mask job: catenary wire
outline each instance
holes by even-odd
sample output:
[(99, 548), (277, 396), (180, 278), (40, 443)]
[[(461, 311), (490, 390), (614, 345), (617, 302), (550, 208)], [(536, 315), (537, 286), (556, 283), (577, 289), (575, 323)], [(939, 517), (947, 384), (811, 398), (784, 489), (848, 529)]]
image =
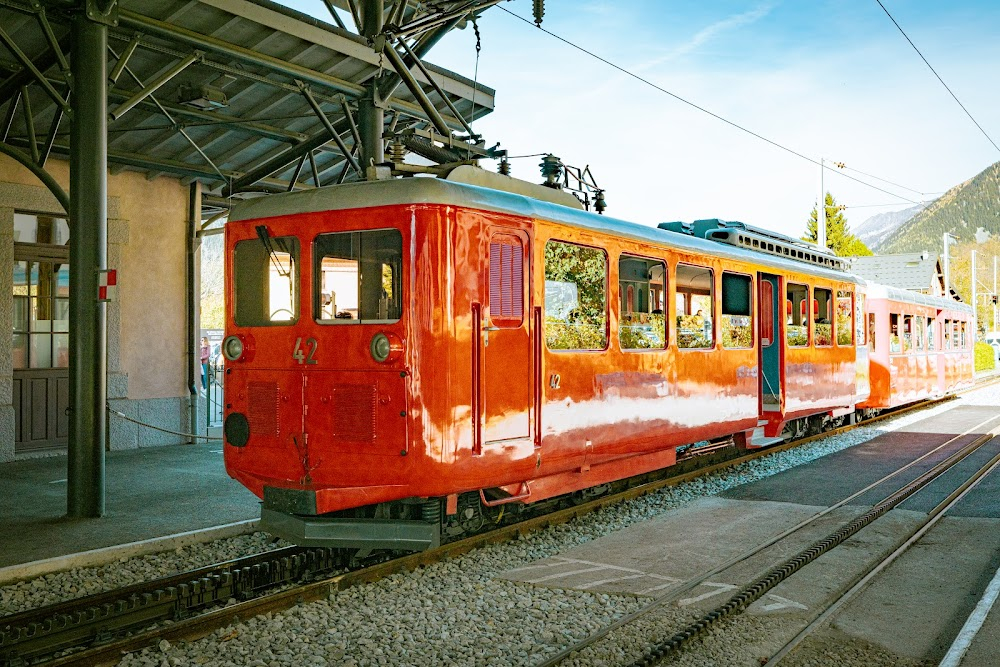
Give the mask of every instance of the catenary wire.
[(906, 33), (881, 1), (882, 0), (875, 0), (908, 42), (956, 102), (991, 144), (1000, 152), (1000, 147), (993, 140), (976, 120), (926, 58)]
[[(497, 8), (519, 20), (578, 50), (635, 79), (695, 109), (713, 117), (739, 130), (763, 141), (777, 148), (820, 167), (830, 169), (817, 160), (809, 157), (795, 150), (757, 133), (684, 98), (578, 45), (567, 39), (540, 26), (536, 26), (533, 22), (501, 6)], [(883, 193), (913, 204), (921, 203), (844, 173), (833, 171), (843, 177)]]

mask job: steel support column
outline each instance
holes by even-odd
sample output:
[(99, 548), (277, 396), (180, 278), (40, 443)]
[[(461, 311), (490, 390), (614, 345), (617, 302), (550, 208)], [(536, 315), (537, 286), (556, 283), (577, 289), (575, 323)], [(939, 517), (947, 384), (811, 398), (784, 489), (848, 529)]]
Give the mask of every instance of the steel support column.
[(99, 273), (107, 264), (107, 110), (106, 81), (107, 26), (90, 20), (80, 11), (72, 20), (71, 59), (74, 87), (86, 93), (71, 95), (70, 216), (73, 227), (70, 243), (71, 280), (70, 307), (70, 355), (69, 359), (70, 407), (68, 457), (68, 515), (72, 517), (99, 517), (105, 513), (105, 457), (107, 381), (106, 376), (106, 304), (97, 301)]
[[(361, 166), (364, 171), (372, 164), (379, 164), (385, 161), (383, 136), (384, 122), (384, 112), (378, 92), (378, 77), (374, 77), (367, 85), (365, 92), (358, 101), (358, 119), (361, 138)], [(363, 0), (361, 5), (362, 35), (371, 41), (382, 31), (384, 19), (384, 0)]]

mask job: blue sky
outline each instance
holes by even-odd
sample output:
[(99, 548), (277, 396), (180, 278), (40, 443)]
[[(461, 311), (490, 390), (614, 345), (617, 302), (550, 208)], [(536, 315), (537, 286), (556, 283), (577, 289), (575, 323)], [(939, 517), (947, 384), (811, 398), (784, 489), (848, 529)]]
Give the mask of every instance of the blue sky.
[[(851, 172), (854, 176), (919, 202), (972, 177), (1000, 158), (1000, 152), (980, 133), (873, 0), (656, 1), (548, 0), (543, 27), (686, 99), (810, 158), (835, 161), (917, 191), (913, 192)], [(495, 112), (474, 125), (490, 145), (498, 141), (514, 155), (552, 152), (574, 167), (589, 165), (598, 183), (607, 190), (608, 215), (643, 223), (713, 217), (734, 219), (799, 236), (819, 191), (819, 167), (731, 127), (601, 63), (502, 11), (500, 6), (524, 17), (531, 16), (531, 0), (514, 0), (487, 11), (480, 21), (482, 45), (477, 78), (497, 90)], [(995, 68), (1000, 59), (1000, 3), (982, 1), (882, 0), (888, 9), (987, 133), (1000, 145), (1000, 93)], [(856, 226), (875, 213), (913, 205), (828, 172), (824, 184), (847, 209), (849, 224)], [(471, 29), (453, 31), (427, 59), (471, 78), (475, 69), (475, 37)], [(513, 176), (538, 181), (537, 158), (514, 161)], [(327, 19), (322, 0), (300, 0), (286, 4)]]

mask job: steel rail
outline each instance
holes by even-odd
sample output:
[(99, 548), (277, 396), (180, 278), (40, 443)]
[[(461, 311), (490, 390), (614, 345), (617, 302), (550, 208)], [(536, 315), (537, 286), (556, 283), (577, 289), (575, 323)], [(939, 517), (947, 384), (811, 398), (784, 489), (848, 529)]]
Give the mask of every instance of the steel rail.
[[(45, 664), (57, 666), (76, 664), (98, 665), (116, 663), (124, 652), (139, 650), (162, 639), (174, 640), (204, 637), (219, 628), (248, 616), (286, 609), (302, 602), (322, 599), (336, 591), (379, 580), (391, 574), (408, 571), (463, 554), (489, 544), (504, 542), (572, 520), (603, 508), (646, 495), (735, 465), (856, 428), (853, 424), (828, 432), (716, 462), (719, 453), (690, 457), (684, 463), (692, 464), (699, 459), (710, 459), (710, 464), (677, 475), (677, 466), (666, 470), (667, 477), (644, 482), (622, 492), (503, 527), (493, 531), (360, 570), (297, 586), (287, 590), (208, 611), (191, 618), (181, 618), (168, 625), (52, 660)], [(943, 398), (919, 403), (865, 421), (864, 425), (951, 399)], [(208, 580), (219, 576), (218, 564), (176, 576), (190, 579), (193, 573), (206, 572)], [(143, 592), (136, 586), (127, 589), (133, 599), (152, 596), (148, 587)], [(0, 631), (15, 617), (0, 618)], [(104, 594), (121, 597), (121, 590)], [(248, 558), (263, 558), (269, 554), (259, 554)], [(165, 580), (155, 582), (163, 590)], [(80, 600), (58, 604), (69, 606)], [(638, 478), (649, 480), (651, 473)], [(296, 548), (290, 548), (285, 554), (292, 554)]]
[(179, 574), (114, 590), (65, 601), (0, 618), (0, 666), (31, 663), (64, 649), (84, 646), (122, 636), (127, 632), (144, 629), (157, 622), (182, 618), (211, 605), (225, 603), (232, 598), (243, 599), (272, 587), (298, 581), (305, 577), (327, 574), (342, 568), (329, 549), (311, 549), (289, 547), (216, 564)]
[(824, 538), (777, 565), (740, 590), (726, 602), (710, 611), (669, 637), (647, 648), (642, 656), (630, 663), (628, 667), (647, 667), (657, 663), (724, 619), (745, 610), (754, 602), (783, 581), (824, 554), (835, 548), (909, 498), (986, 443), (993, 439), (994, 435), (990, 433), (979, 437), (920, 476), (888, 496), (864, 513)]
[(648, 615), (656, 609), (673, 602), (702, 583), (735, 565), (749, 559), (838, 509), (916, 465), (963, 437), (967, 436), (983, 425), (1000, 418), (1000, 414), (982, 422), (963, 433), (949, 439), (901, 467), (842, 499), (833, 505), (815, 513), (780, 533), (716, 566), (657, 596), (635, 611), (594, 632), (537, 665), (537, 667), (554, 667), (572, 654), (591, 646), (610, 633)]
[[(850, 588), (829, 605), (791, 640), (767, 661), (766, 665), (776, 665), (814, 632), (827, 624), (842, 606), (868, 587), (876, 576), (912, 547), (944, 517), (946, 513), (958, 503), (988, 475), (1000, 467), (1000, 453), (998, 453), (929, 512), (915, 529), (911, 530), (906, 540), (892, 552), (870, 567), (853, 581)], [(996, 437), (997, 433), (991, 432), (989, 438)]]

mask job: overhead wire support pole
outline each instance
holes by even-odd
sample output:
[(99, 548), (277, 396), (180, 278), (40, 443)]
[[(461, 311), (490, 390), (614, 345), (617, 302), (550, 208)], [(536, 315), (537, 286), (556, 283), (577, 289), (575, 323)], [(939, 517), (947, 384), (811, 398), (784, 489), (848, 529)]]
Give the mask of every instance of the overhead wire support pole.
[[(303, 82), (297, 81), (302, 94), (327, 130), (341, 152), (354, 170), (361, 176), (362, 170), (358, 164), (354, 159), (350, 151), (329, 119), (322, 110), (309, 89)], [(309, 151), (311, 161), (312, 159), (312, 151)]]
[(105, 512), (105, 444), (107, 433), (107, 320), (105, 304), (98, 301), (99, 272), (107, 268), (107, 26), (81, 11), (72, 16), (71, 63), (74, 87), (70, 149), (70, 219), (73, 225), (70, 241), (70, 273), (73, 281), (70, 296), (70, 347), (69, 370), (70, 397), (67, 472), (67, 509), (69, 517), (101, 517)]
[(347, 30), (347, 28), (343, 21), (337, 12), (332, 0), (323, 0), (326, 6), (333, 19), (336, 23), (338, 27), (344, 30)]
[[(379, 93), (379, 76), (374, 76), (365, 87), (365, 91), (358, 100), (359, 130), (361, 136), (360, 161), (363, 169), (362, 178), (366, 178), (369, 166), (383, 163), (385, 159), (384, 150), (384, 98)], [(376, 53), (385, 53), (385, 40), (380, 36), (384, 26), (384, 0), (364, 0), (363, 9), (360, 13), (361, 22), (359, 26), (362, 36), (366, 38)], [(355, 0), (349, 0), (352, 7), (356, 7)], [(377, 45), (381, 38), (383, 44)]]
[(414, 96), (423, 110), (428, 116), (437, 131), (446, 137), (451, 135), (451, 130), (438, 112), (394, 48), (391, 43), (387, 42), (383, 50), (391, 64), (401, 78), (404, 84)]
[(468, 133), (471, 139), (476, 134), (469, 124), (455, 106), (428, 71), (420, 59), (410, 48), (401, 37), (398, 41), (404, 50), (441, 98), (443, 99), (446, 104)]

